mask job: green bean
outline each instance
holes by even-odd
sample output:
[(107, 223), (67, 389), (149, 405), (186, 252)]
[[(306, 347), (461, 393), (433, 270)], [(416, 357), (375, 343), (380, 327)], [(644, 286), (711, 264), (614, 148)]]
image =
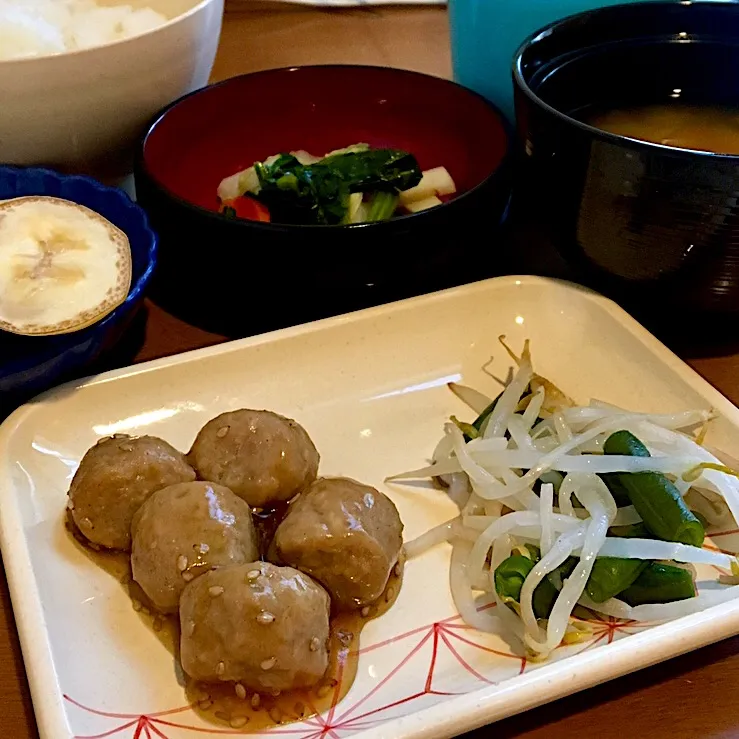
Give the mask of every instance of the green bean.
[(618, 473), (605, 473), (600, 475), (601, 479), (605, 482), (609, 490), (613, 496), (616, 503), (617, 507), (624, 507), (630, 504), (630, 498), (626, 489), (622, 483), (620, 482)]
[(627, 559), (611, 557), (598, 557), (595, 562), (586, 586), (586, 591), (589, 597), (596, 603), (601, 603), (616, 596), (629, 587), (635, 582), (641, 573), (648, 566), (648, 561), (635, 559)]
[[(661, 473), (645, 472), (634, 473), (614, 473), (646, 526), (657, 538), (700, 547), (703, 543), (705, 532), (703, 525), (688, 508), (675, 485)], [(630, 432), (623, 430), (610, 435), (604, 445), (604, 454), (646, 457), (650, 456), (648, 449)]]
[[(494, 577), (496, 592), (504, 601), (520, 603), (520, 594), (524, 581), (539, 559), (539, 549), (526, 545), (533, 558), (518, 554), (512, 555), (502, 562), (495, 570)], [(559, 588), (553, 583), (559, 583), (561, 588), (561, 581), (570, 575), (577, 563), (577, 559), (570, 557), (561, 565), (543, 579), (535, 589), (532, 598), (532, 604), (535, 615), (538, 619), (547, 618), (559, 593)]]
[(652, 534), (642, 521), (635, 524), (613, 527), (609, 528), (609, 535), (619, 538), (644, 538), (646, 539), (653, 538)]
[(562, 582), (571, 575), (578, 562), (576, 558), (570, 557), (557, 568), (546, 576), (537, 587), (534, 591), (532, 598), (533, 611), (538, 619), (543, 619), (548, 618), (561, 589)]
[(639, 576), (632, 585), (621, 593), (619, 597), (632, 607), (644, 604), (668, 603), (691, 598), (696, 596), (696, 589), (692, 573), (688, 570), (674, 564), (650, 561), (648, 566)]
[(534, 560), (520, 554), (510, 556), (495, 569), (494, 578), (496, 592), (505, 602), (510, 601), (520, 602), (520, 594), (524, 581), (535, 565)]

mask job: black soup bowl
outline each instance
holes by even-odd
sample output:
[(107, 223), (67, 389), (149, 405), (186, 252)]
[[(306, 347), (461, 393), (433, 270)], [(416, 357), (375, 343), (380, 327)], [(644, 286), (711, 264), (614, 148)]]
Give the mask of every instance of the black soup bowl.
[[(236, 77), (204, 89), (176, 102), (157, 118), (143, 142), (136, 170), (136, 194), (160, 237), (160, 261), (153, 288), (153, 299), (189, 321), (231, 335), (243, 335), (298, 323), (487, 276), (496, 258), (486, 244), (500, 223), (511, 192), (510, 135), (500, 113), (480, 96), (452, 82), (408, 71), (379, 67), (334, 65), (271, 70)], [(302, 149), (317, 155), (362, 142), (374, 147), (398, 148), (414, 154), (423, 170), (444, 165), (456, 182), (457, 194), (436, 208), (382, 222), (342, 226), (292, 225), (232, 219), (218, 213), (217, 188), (221, 179), (275, 154)]]
[(521, 164), (515, 201), (585, 280), (616, 297), (639, 314), (667, 323), (683, 316), (739, 318), (739, 156), (673, 148), (606, 133), (582, 122), (597, 111), (674, 103), (739, 108), (739, 2), (648, 2), (609, 7), (569, 17), (532, 35), (517, 52), (513, 71)]

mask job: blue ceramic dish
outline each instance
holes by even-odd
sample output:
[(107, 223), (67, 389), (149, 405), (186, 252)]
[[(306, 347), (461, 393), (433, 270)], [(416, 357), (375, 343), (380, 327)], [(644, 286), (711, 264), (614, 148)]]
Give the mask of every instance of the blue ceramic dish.
[(46, 169), (34, 168), (23, 169), (0, 166), (0, 200), (35, 195), (59, 197), (87, 207), (102, 215), (128, 235), (132, 254), (132, 286), (126, 301), (98, 323), (75, 333), (48, 337), (23, 337), (0, 331), (0, 410), (5, 409), (64, 380), (79, 376), (108, 349), (114, 346), (131, 322), (142, 302), (144, 293), (156, 263), (157, 237), (149, 227), (146, 215), (123, 191), (107, 187), (87, 177), (61, 175)]

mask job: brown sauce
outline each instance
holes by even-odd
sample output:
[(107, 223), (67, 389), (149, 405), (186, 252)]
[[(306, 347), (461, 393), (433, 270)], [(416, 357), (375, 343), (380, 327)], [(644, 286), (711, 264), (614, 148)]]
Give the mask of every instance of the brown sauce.
[[(383, 595), (372, 605), (355, 612), (331, 613), (329, 648), (329, 666), (322, 680), (312, 688), (284, 692), (280, 694), (254, 693), (233, 682), (205, 683), (189, 680), (179, 668), (176, 678), (184, 687), (187, 700), (195, 712), (208, 722), (233, 729), (247, 728), (250, 732), (305, 719), (328, 710), (347, 694), (356, 677), (359, 655), (359, 639), (362, 629), (367, 622), (384, 614), (394, 603), (401, 588), (404, 562), (402, 557), (391, 574)], [(131, 575), (129, 554), (91, 548), (68, 514), (66, 525), (78, 548), (93, 562), (120, 582), (131, 599), (133, 607), (144, 623), (179, 662), (180, 621), (176, 615), (159, 615)], [(277, 524), (287, 510), (285, 506), (278, 511), (255, 513), (255, 522), (262, 544), (263, 557)]]

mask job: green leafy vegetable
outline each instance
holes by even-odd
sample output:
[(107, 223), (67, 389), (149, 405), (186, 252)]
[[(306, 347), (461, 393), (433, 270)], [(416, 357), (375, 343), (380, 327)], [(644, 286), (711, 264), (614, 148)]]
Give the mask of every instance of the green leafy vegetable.
[(375, 222), (389, 220), (392, 216), (397, 208), (399, 203), (399, 197), (395, 192), (376, 192), (371, 198), (369, 206), (369, 211), (365, 222)]
[(269, 163), (256, 163), (254, 167), (260, 186), (258, 197), (269, 209), (273, 221), (286, 223), (336, 225), (346, 218), (350, 194), (360, 192), (373, 194), (369, 207), (369, 220), (387, 220), (393, 215), (398, 203), (397, 193), (414, 186), (420, 181), (422, 173), (414, 156), (406, 152), (390, 149), (370, 149), (363, 151), (352, 150), (328, 156), (316, 163), (303, 165), (291, 154), (282, 154)]

